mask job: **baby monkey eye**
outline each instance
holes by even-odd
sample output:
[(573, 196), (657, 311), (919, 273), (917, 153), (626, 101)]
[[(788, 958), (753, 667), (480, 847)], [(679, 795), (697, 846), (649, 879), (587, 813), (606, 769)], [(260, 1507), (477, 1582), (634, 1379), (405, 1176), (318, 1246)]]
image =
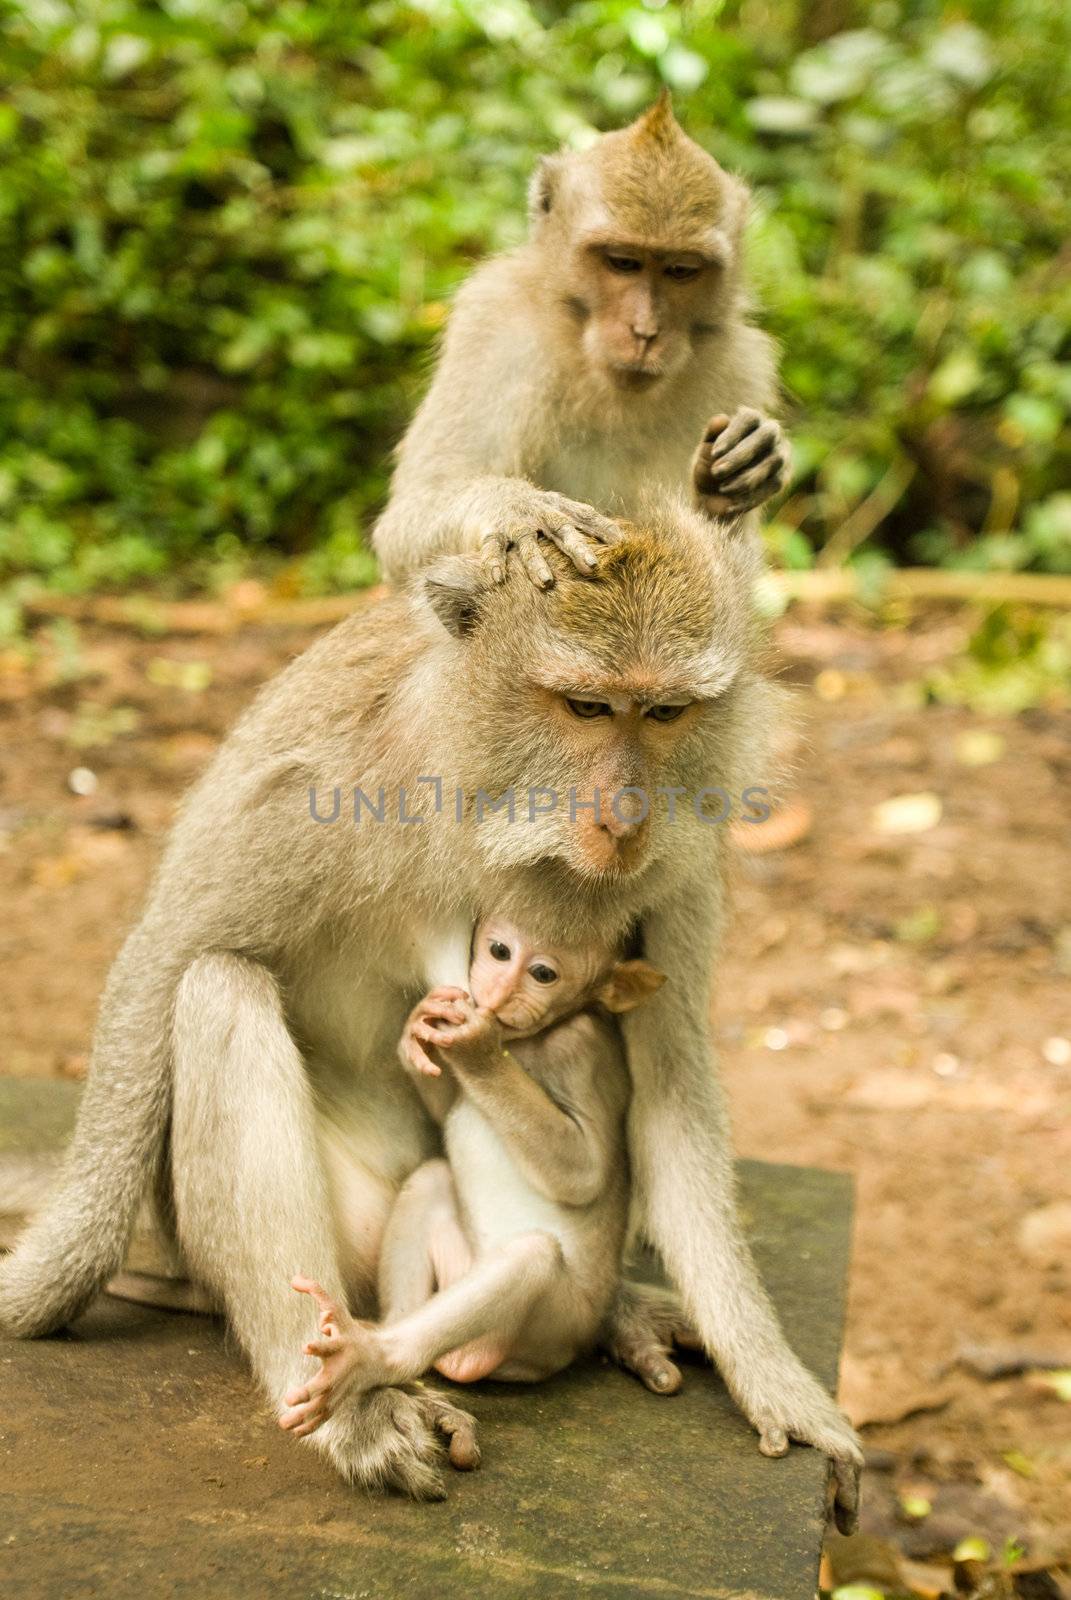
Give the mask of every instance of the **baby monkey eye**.
[(529, 972), (536, 982), (545, 985), (555, 982), (558, 975), (554, 969), (547, 965), (540, 963), (536, 963), (529, 968)]
[(687, 707), (683, 704), (665, 704), (651, 706), (646, 713), (647, 717), (658, 722), (667, 723), (677, 719)]
[(664, 275), (675, 282), (684, 282), (692, 280), (699, 275), (700, 269), (697, 265), (683, 263), (674, 263), (666, 266)]
[(604, 258), (608, 267), (615, 272), (625, 274), (633, 274), (642, 270), (642, 262), (636, 258), (621, 255), (607, 254)]
[(608, 703), (590, 700), (582, 700), (566, 697), (566, 703), (572, 714), (579, 718), (588, 720), (604, 716), (612, 716), (612, 710)]
[(489, 951), (493, 959), (497, 961), (505, 961), (509, 959), (511, 953), (509, 947), (501, 941), (497, 940), (492, 940), (489, 944)]

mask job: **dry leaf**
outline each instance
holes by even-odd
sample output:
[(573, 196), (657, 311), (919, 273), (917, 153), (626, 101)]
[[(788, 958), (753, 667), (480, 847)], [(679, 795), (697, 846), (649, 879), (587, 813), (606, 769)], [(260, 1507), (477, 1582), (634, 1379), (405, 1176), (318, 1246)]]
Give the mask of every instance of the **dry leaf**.
[(937, 826), (942, 814), (942, 803), (938, 795), (930, 791), (923, 791), (889, 798), (875, 806), (872, 813), (872, 825), (875, 831), (884, 835), (907, 835), (925, 832)]

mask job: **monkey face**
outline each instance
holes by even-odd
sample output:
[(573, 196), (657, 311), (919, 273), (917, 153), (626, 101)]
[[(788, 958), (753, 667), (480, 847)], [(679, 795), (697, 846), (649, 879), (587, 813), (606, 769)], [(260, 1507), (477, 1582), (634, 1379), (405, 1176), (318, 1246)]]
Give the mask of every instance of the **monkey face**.
[(723, 294), (724, 261), (712, 244), (659, 249), (612, 235), (599, 235), (585, 240), (578, 254), (577, 277), (582, 287), (575, 301), (575, 312), (581, 325), (581, 345), (590, 366), (606, 374), (617, 388), (639, 391), (650, 389), (682, 370), (694, 356), (697, 339), (718, 320), (718, 304)]
[(507, 869), (553, 859), (586, 881), (634, 878), (685, 842), (678, 831), (707, 827), (692, 808), (700, 789), (726, 785), (728, 762), (740, 741), (733, 723), (735, 685), (746, 672), (751, 647), (750, 598), (755, 549), (729, 533), (712, 534), (709, 522), (681, 506), (664, 506), (602, 552), (594, 577), (582, 578), (552, 546), (546, 551), (557, 581), (543, 592), (512, 566), (503, 583), (493, 583), (477, 557), (442, 561), (426, 575), (425, 593), (454, 640), (452, 672), (473, 714), (464, 718), (464, 765), (484, 794), (474, 797), (475, 841), (489, 867)]

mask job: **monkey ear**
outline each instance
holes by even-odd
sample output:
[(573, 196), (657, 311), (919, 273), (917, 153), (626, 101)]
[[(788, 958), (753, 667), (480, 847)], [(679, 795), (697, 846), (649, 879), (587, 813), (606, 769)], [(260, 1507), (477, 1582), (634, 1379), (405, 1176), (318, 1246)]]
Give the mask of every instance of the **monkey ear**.
[(552, 210), (557, 192), (559, 171), (561, 163), (559, 157), (547, 156), (540, 160), (530, 181), (528, 195), (530, 219), (535, 222)]
[(612, 1013), (623, 1013), (634, 1009), (658, 990), (666, 980), (666, 975), (643, 959), (634, 959), (616, 963), (596, 998)]
[(440, 622), (455, 638), (462, 638), (471, 633), (479, 621), (481, 604), (491, 584), (478, 557), (456, 556), (442, 559), (429, 568), (423, 579), (424, 594)]

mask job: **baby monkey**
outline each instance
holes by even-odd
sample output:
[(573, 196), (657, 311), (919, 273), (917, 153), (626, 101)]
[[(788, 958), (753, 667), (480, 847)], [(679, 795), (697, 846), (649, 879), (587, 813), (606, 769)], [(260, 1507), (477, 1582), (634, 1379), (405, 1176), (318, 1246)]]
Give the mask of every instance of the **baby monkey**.
[[(632, 1010), (661, 986), (664, 976), (644, 960), (625, 960), (609, 947), (548, 948), (498, 917), (482, 919), (474, 933), (468, 992), (455, 988), (435, 988), (411, 1011), (399, 1045), (399, 1057), (443, 1131), (446, 1157), (421, 1164), (399, 1192), (384, 1235), (379, 1272), (381, 1323), (356, 1320), (312, 1280), (297, 1276), (292, 1287), (315, 1298), (321, 1336), (304, 1348), (322, 1363), (312, 1380), (288, 1393), (281, 1426), (303, 1436), (321, 1426), (344, 1393), (415, 1380), (431, 1368), (459, 1383), (488, 1377), (528, 1382), (550, 1377), (594, 1345), (619, 1282), (630, 1202), (624, 1127), (630, 1087), (622, 1046), (611, 1014)], [(669, 1313), (665, 1345), (640, 1352), (648, 1386), (667, 1394), (679, 1386), (680, 1374), (667, 1356)], [(454, 1466), (476, 1466), (475, 1441), (454, 1435), (449, 1452)]]

